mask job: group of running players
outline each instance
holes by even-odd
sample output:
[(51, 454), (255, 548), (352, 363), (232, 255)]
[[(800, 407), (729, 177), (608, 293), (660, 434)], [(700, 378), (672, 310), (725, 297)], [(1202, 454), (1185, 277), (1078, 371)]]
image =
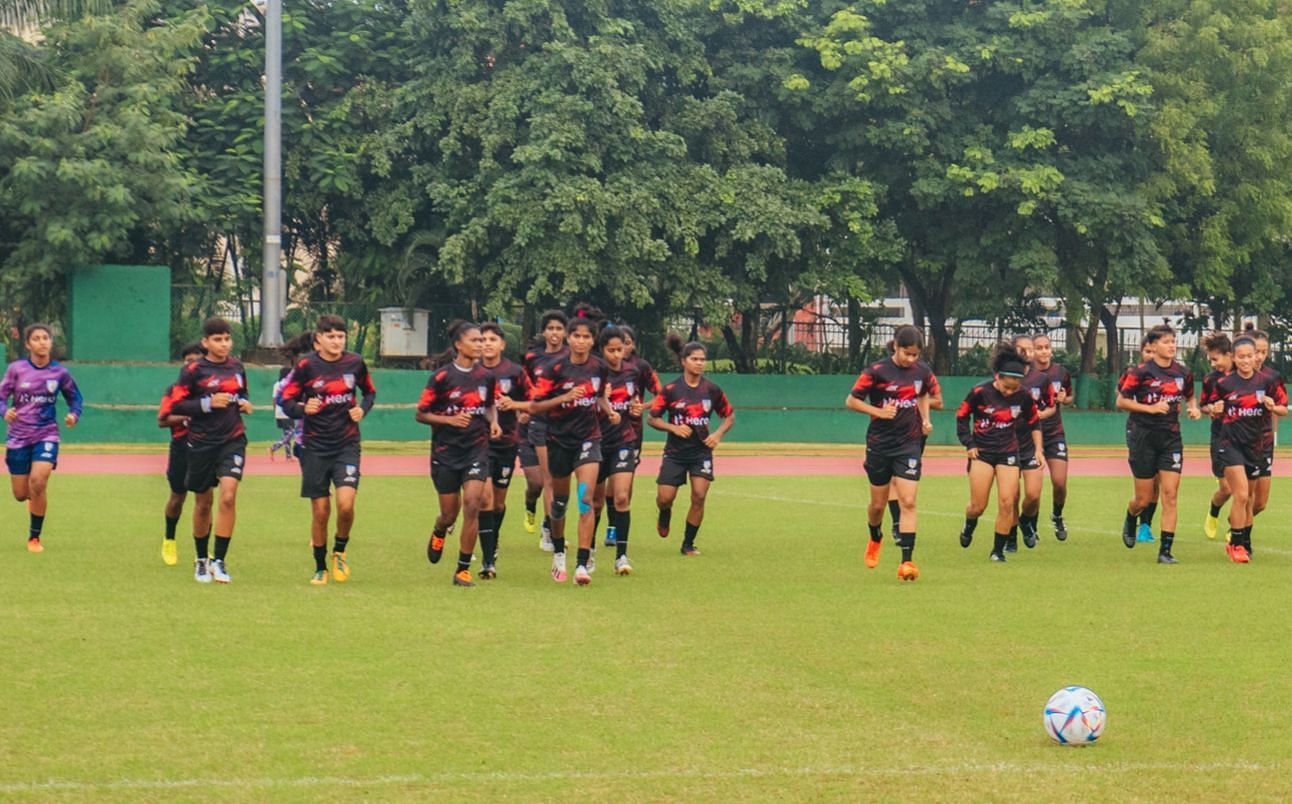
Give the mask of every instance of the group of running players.
[[(1204, 381), (1200, 403), (1194, 399), (1193, 373), (1176, 359), (1176, 333), (1165, 323), (1149, 330), (1142, 343), (1142, 362), (1126, 371), (1118, 385), (1117, 408), (1129, 412), (1126, 437), (1134, 489), (1121, 534), (1126, 547), (1153, 540), (1151, 521), (1160, 501), (1162, 512), (1158, 564), (1178, 564), (1173, 552), (1183, 448), (1179, 419), (1183, 406), (1191, 418), (1212, 417), (1211, 466), (1219, 485), (1203, 524), (1206, 537), (1216, 539), (1220, 507), (1231, 500), (1227, 554), (1236, 564), (1250, 561), (1252, 522), (1268, 501), (1276, 418), (1287, 414), (1288, 396), (1278, 371), (1263, 365), (1270, 347), (1267, 334), (1250, 328), (1234, 340), (1219, 332), (1203, 340), (1213, 370)], [(1049, 468), (1052, 486), (1051, 521), (1058, 541), (1068, 538), (1063, 513), (1067, 495), (1068, 453), (1060, 407), (1072, 401), (1070, 372), (1054, 362), (1050, 338), (1043, 334), (1017, 336), (996, 346), (991, 357), (992, 378), (973, 387), (956, 411), (957, 437), (966, 450), (970, 494), (959, 544), (968, 549), (994, 483), (998, 500), (990, 560), (1005, 563), (1007, 553), (1016, 552), (1019, 532), (1029, 549), (1039, 542), (1039, 513), (1044, 471)], [(925, 442), (932, 427), (929, 410), (942, 408), (941, 387), (927, 364), (921, 360), (924, 336), (914, 325), (897, 328), (888, 357), (863, 370), (846, 401), (847, 408), (869, 415), (865, 469), (872, 489), (867, 512), (870, 539), (864, 558), (867, 567), (877, 567), (883, 542), (882, 519), (886, 503), (892, 513), (894, 537), (902, 552), (897, 578), (913, 582), (920, 574), (913, 560), (917, 519), (916, 498)]]
[[(551, 578), (567, 581), (566, 521), (575, 506), (576, 584), (587, 585), (595, 568), (595, 534), (605, 513), (607, 546), (616, 547), (615, 574), (632, 574), (628, 553), (633, 488), (645, 423), (668, 434), (657, 482), (657, 534), (668, 537), (677, 490), (689, 481), (691, 493), (681, 554), (693, 557), (713, 471), (713, 451), (734, 422), (735, 412), (721, 389), (705, 377), (705, 347), (669, 334), (683, 374), (666, 386), (636, 350), (633, 329), (605, 321), (596, 309), (582, 304), (571, 316), (556, 310), (542, 315), (540, 335), (518, 365), (507, 358), (504, 330), (495, 323), (454, 322), (449, 332), (450, 348), (437, 358), (416, 409), (416, 420), (432, 427), (430, 475), (440, 503), (426, 551), (431, 564), (440, 562), (448, 536), (461, 516), (455, 586), (474, 586), (470, 565), (479, 542), (482, 580), (496, 578), (499, 536), (517, 460), (526, 480), (524, 528), (541, 531), (540, 548), (552, 552)], [(1220, 509), (1230, 501), (1226, 552), (1234, 563), (1250, 562), (1252, 523), (1268, 502), (1276, 418), (1287, 414), (1288, 398), (1281, 376), (1264, 362), (1270, 348), (1267, 334), (1250, 328), (1234, 339), (1220, 332), (1203, 339), (1212, 370), (1195, 400), (1193, 372), (1176, 360), (1176, 333), (1166, 324), (1151, 328), (1142, 342), (1142, 362), (1126, 370), (1118, 385), (1117, 408), (1129, 412), (1126, 437), (1134, 489), (1121, 532), (1126, 547), (1153, 540), (1151, 521), (1160, 504), (1162, 512), (1158, 562), (1171, 565), (1183, 447), (1179, 416), (1211, 416), (1211, 463), (1218, 485), (1203, 525), (1207, 538), (1217, 538)], [(1071, 376), (1054, 361), (1049, 336), (1036, 333), (998, 344), (991, 357), (991, 378), (973, 387), (956, 411), (957, 437), (966, 450), (970, 494), (959, 544), (968, 549), (994, 484), (998, 501), (990, 559), (998, 563), (1017, 550), (1018, 535), (1029, 549), (1039, 542), (1040, 497), (1046, 468), (1053, 484), (1051, 520), (1057, 540), (1065, 541), (1068, 452), (1060, 408), (1072, 400)], [(252, 413), (245, 370), (232, 352), (232, 329), (222, 318), (206, 320), (201, 341), (184, 348), (184, 368), (161, 402), (157, 423), (171, 430), (163, 561), (178, 564), (175, 532), (187, 493), (194, 493), (195, 580), (230, 583), (227, 561), (247, 447), (243, 415)], [(347, 322), (328, 314), (288, 347), (296, 362), (277, 387), (276, 406), (301, 426), (301, 496), (311, 501), (312, 584), (349, 580), (348, 547), (360, 477), (360, 422), (375, 403), (376, 390), (363, 357), (346, 350)], [(933, 410), (943, 408), (941, 385), (922, 356), (923, 334), (910, 325), (897, 328), (887, 357), (862, 370), (845, 404), (868, 417), (865, 469), (871, 487), (865, 566), (878, 567), (885, 506), (901, 556), (898, 579), (915, 581), (916, 495)], [(8, 424), (6, 460), (15, 499), (27, 502), (31, 520), (27, 549), (40, 553), (48, 478), (57, 461), (59, 438), (55, 407), (59, 394), (67, 401), (66, 427), (74, 427), (82, 413), (82, 397), (68, 371), (52, 359), (52, 330), (37, 323), (23, 333), (29, 357), (11, 363), (0, 385), (0, 414)], [(328, 568), (328, 535), (334, 496), (337, 518)]]
[[(734, 422), (734, 411), (721, 390), (705, 377), (705, 347), (670, 336), (668, 344), (681, 361), (682, 377), (663, 387), (650, 363), (636, 355), (632, 328), (603, 321), (598, 311), (585, 304), (571, 318), (558, 310), (543, 314), (541, 337), (518, 365), (505, 357), (505, 331), (495, 323), (454, 322), (449, 331), (450, 349), (432, 361), (432, 372), (416, 406), (415, 419), (432, 428), (430, 473), (440, 506), (426, 550), (431, 564), (440, 562), (448, 536), (461, 516), (455, 586), (474, 586), (470, 565), (478, 545), (482, 579), (497, 578), (498, 536), (517, 459), (527, 480), (525, 530), (537, 531), (537, 503), (544, 500), (541, 546), (552, 553), (551, 577), (559, 583), (568, 580), (565, 525), (572, 502), (577, 509), (575, 583), (589, 585), (595, 566), (594, 536), (608, 502), (607, 542), (616, 549), (615, 574), (632, 574), (628, 551), (633, 481), (640, 459), (643, 421), (667, 434), (657, 493), (657, 534), (669, 536), (672, 507), (679, 488), (690, 480), (691, 494), (681, 554), (693, 557), (713, 471), (713, 451)], [(251, 413), (245, 370), (231, 352), (231, 327), (215, 317), (204, 323), (202, 341), (185, 347), (180, 378), (163, 397), (157, 423), (172, 433), (167, 475), (172, 491), (165, 510), (164, 563), (178, 564), (175, 530), (188, 492), (194, 494), (195, 579), (200, 582), (230, 583), (226, 558), (236, 516), (236, 495), (245, 464), (247, 442), (242, 416)], [(346, 350), (347, 324), (338, 316), (321, 316), (314, 331), (291, 340), (285, 350), (295, 361), (276, 387), (275, 408), (300, 423), (301, 496), (311, 501), (312, 585), (347, 581), (351, 573), (348, 549), (361, 473), (360, 423), (376, 401), (376, 389), (363, 358)], [(335, 499), (336, 519), (329, 564), (328, 536)], [(32, 350), (32, 360), (49, 362), (47, 354)], [(39, 534), (34, 530), (29, 544), (39, 548)], [(713, 414), (724, 420), (710, 431)]]

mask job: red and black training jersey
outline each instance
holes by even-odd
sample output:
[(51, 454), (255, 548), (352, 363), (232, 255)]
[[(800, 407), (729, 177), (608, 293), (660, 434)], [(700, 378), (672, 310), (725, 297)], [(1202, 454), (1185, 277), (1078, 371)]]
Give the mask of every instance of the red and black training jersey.
[(640, 415), (635, 419), (629, 415), (633, 401), (641, 397), (643, 390), (643, 379), (640, 372), (641, 362), (633, 363), (626, 360), (621, 363), (619, 370), (608, 369), (607, 385), (609, 390), (607, 396), (610, 407), (620, 415), (620, 422), (612, 425), (604, 412), (600, 413), (600, 422), (603, 454), (607, 454), (608, 450), (625, 444), (632, 445), (636, 444), (640, 436)]
[[(1218, 381), (1226, 375), (1218, 370), (1214, 370), (1203, 378), (1199, 402), (1203, 406), (1209, 406), (1221, 399), (1217, 386)], [(1222, 422), (1220, 417), (1213, 417), (1211, 421), (1210, 436), (1213, 444), (1220, 438)]]
[(466, 411), (472, 416), (469, 426), (465, 428), (448, 425), (433, 425), (432, 457), (448, 466), (453, 466), (476, 455), (480, 449), (487, 449), (490, 438), (490, 423), (487, 415), (495, 400), (495, 381), (490, 370), (477, 363), (466, 369), (455, 363), (450, 363), (432, 373), (418, 403), (417, 410), (422, 413), (430, 413), (441, 416), (455, 416)]
[[(224, 362), (216, 363), (203, 356), (185, 366), (171, 392), (172, 400), (171, 413), (189, 417), (188, 443), (195, 445), (209, 445), (229, 442), (244, 435), (245, 428), (237, 401), (248, 399), (247, 382), (243, 364), (231, 355)], [(210, 408), (210, 400), (216, 393), (227, 393), (236, 397), (225, 409)]]
[[(492, 375), (496, 384), (496, 393), (499, 397), (506, 396), (514, 400), (524, 401), (528, 398), (531, 385), (527, 374), (523, 367), (506, 358), (502, 357), (497, 365), (487, 368)], [(520, 436), (520, 428), (517, 411), (511, 410), (498, 410), (497, 418), (502, 434), (498, 440), (492, 442), (495, 446), (508, 447), (519, 444)]]
[(936, 396), (940, 394), (940, 386), (930, 367), (920, 360), (908, 368), (899, 367), (889, 356), (863, 370), (852, 388), (851, 396), (876, 407), (896, 407), (897, 415), (892, 419), (871, 418), (867, 431), (867, 453), (901, 456), (920, 454), (923, 433), (922, 419), (918, 410), (918, 401), (920, 396)]
[(561, 396), (581, 385), (587, 391), (582, 398), (566, 401), (547, 412), (548, 440), (571, 448), (587, 441), (600, 440), (601, 434), (599, 423), (598, 400), (603, 396), (608, 380), (608, 367), (600, 357), (590, 354), (585, 362), (575, 364), (568, 353), (549, 365), (539, 365), (544, 372), (531, 390), (531, 398), (537, 402)]
[(1008, 396), (1001, 393), (990, 380), (973, 387), (957, 410), (957, 438), (967, 449), (976, 448), (985, 454), (1010, 454), (1019, 452), (1019, 438), (1031, 438), (1031, 432), (1039, 428), (1036, 405), (1029, 394), (1022, 390)]
[[(289, 375), (281, 394), (280, 408), (291, 418), (304, 420), (303, 445), (308, 448), (329, 449), (358, 443), (360, 438), (359, 424), (351, 419), (349, 410), (358, 404), (367, 415), (375, 401), (376, 391), (366, 364), (360, 355), (346, 350), (335, 362), (327, 361), (316, 351), (299, 360)], [(305, 414), (305, 404), (312, 399), (320, 399), (324, 406), (314, 414)], [(358, 398), (362, 393), (362, 403)]]
[[(1056, 408), (1055, 413), (1048, 418), (1041, 420), (1041, 425), (1044, 441), (1049, 442), (1064, 440), (1064, 429), (1062, 421), (1062, 405), (1058, 403), (1058, 396), (1061, 390), (1067, 400), (1071, 400), (1073, 396), (1073, 390), (1070, 372), (1060, 364), (1052, 362), (1046, 369), (1036, 369), (1044, 378), (1045, 383), (1049, 386), (1050, 405)], [(1041, 412), (1047, 408), (1040, 408)]]
[(683, 439), (671, 432), (667, 435), (664, 454), (682, 462), (691, 462), (709, 457), (712, 451), (704, 442), (710, 434), (710, 419), (713, 414), (725, 419), (732, 415), (733, 409), (723, 391), (715, 384), (703, 376), (696, 387), (689, 386), (683, 376), (663, 388), (662, 393), (655, 397), (650, 407), (651, 415), (662, 419), (671, 424), (689, 426), (692, 430), (691, 437)]
[[(650, 362), (635, 353), (626, 358), (624, 362), (636, 368), (638, 372), (638, 381), (640, 384), (639, 395), (644, 401), (646, 392), (657, 397), (662, 391), (662, 385), (657, 373)], [(635, 436), (634, 444), (640, 445), (644, 435), (642, 415), (630, 416), (634, 430)]]
[[(1039, 420), (1040, 413), (1052, 408), (1056, 405), (1054, 390), (1048, 381), (1047, 374), (1034, 367), (1030, 367), (1022, 380), (1022, 387), (1037, 408), (1039, 424), (1044, 435), (1044, 425), (1046, 420)], [(1030, 440), (1030, 429), (1024, 421), (1018, 421), (1020, 448), (1023, 448), (1024, 439)]]
[[(1272, 414), (1267, 420), (1264, 429), (1262, 443), (1262, 449), (1269, 451), (1273, 449), (1274, 445), (1274, 434), (1275, 418)], [(1267, 375), (1273, 380), (1286, 392), (1284, 381), (1280, 373), (1271, 366), (1267, 365), (1261, 368), (1258, 373)]]
[(1154, 430), (1163, 430), (1176, 433), (1180, 432), (1179, 417), (1181, 406), (1194, 395), (1194, 377), (1191, 370), (1176, 361), (1164, 368), (1152, 359), (1131, 369), (1122, 378), (1119, 389), (1121, 396), (1149, 406), (1165, 399), (1171, 406), (1167, 414), (1151, 414), (1134, 412), (1129, 415), (1129, 425)]
[[(174, 385), (162, 396), (159, 413), (159, 420), (171, 415), (178, 415), (173, 412), (174, 401), (173, 397)], [(171, 440), (178, 441), (185, 439), (189, 429), (187, 421), (181, 423), (168, 425), (171, 432)]]
[[(564, 346), (556, 352), (547, 352), (544, 343), (526, 352), (522, 358), (522, 366), (527, 374), (531, 385), (531, 399), (542, 399), (550, 392), (552, 383), (551, 372), (552, 365), (569, 355), (568, 347)], [(538, 414), (538, 418), (545, 420), (549, 414)]]
[(1220, 378), (1216, 383), (1216, 392), (1224, 404), (1224, 413), (1221, 422), (1220, 441), (1253, 450), (1264, 450), (1265, 427), (1273, 415), (1265, 406), (1264, 402), (1267, 397), (1273, 400), (1275, 405), (1286, 405), (1288, 400), (1285, 387), (1275, 372), (1255, 371), (1251, 377), (1242, 378), (1236, 370)]

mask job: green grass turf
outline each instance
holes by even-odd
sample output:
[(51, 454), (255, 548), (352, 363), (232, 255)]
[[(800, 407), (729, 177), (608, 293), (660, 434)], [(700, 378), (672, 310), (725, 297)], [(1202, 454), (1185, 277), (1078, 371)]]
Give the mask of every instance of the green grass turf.
[[(1123, 479), (1076, 479), (1068, 509), (1072, 537), (1061, 545), (1046, 527), (1041, 545), (1001, 566), (988, 563), (989, 522), (968, 552), (955, 541), (966, 487), (963, 478), (928, 478), (922, 484), (917, 584), (896, 581), (897, 550), (886, 544), (880, 570), (864, 570), (861, 478), (723, 478), (714, 486), (698, 559), (679, 557), (677, 535), (664, 542), (654, 535), (650, 478), (640, 482), (632, 543), (637, 575), (615, 579), (606, 558), (589, 589), (551, 583), (547, 557), (522, 530), (518, 489), (506, 525), (498, 580), (470, 591), (450, 587), (451, 558), (432, 568), (423, 555), (434, 504), (428, 480), (369, 477), (361, 493), (349, 585), (308, 586), (307, 509), (291, 479), (250, 478), (242, 489), (230, 587), (200, 586), (191, 580), (191, 541), (181, 540), (181, 567), (165, 568), (158, 557), (163, 483), (159, 478), (56, 476), (45, 554), (27, 555), (23, 507), (0, 505), (0, 655), (4, 702), (0, 728), (0, 799), (242, 800), (347, 798), (804, 799), (912, 798), (1277, 799), (1292, 793), (1291, 680), (1292, 554), (1282, 482), (1255, 533), (1256, 561), (1237, 567), (1197, 532), (1210, 482), (1187, 479), (1177, 567), (1156, 566), (1152, 545), (1126, 551), (1116, 533), (1129, 483)], [(1109, 727), (1099, 745), (1076, 750), (1050, 744), (1041, 727), (1041, 707), (1055, 688), (1085, 683), (1104, 697)]]

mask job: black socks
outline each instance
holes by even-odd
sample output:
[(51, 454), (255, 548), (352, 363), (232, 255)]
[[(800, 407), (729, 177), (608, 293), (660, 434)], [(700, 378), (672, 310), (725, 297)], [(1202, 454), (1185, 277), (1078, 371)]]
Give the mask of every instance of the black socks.
[(1139, 522), (1142, 524), (1151, 526), (1153, 517), (1157, 508), (1157, 502), (1150, 502), (1139, 515)]
[(38, 539), (41, 535), (45, 515), (40, 515), (30, 514), (29, 539)]
[(1215, 505), (1214, 503), (1209, 506), (1209, 515), (1213, 518), (1218, 518), (1221, 510), (1221, 506)]
[(1160, 539), (1159, 554), (1170, 554), (1175, 534), (1171, 532), (1163, 530), (1160, 534)]
[(326, 571), (326, 566), (327, 544), (322, 545), (312, 545), (313, 554), (316, 566), (316, 571), (321, 572)]
[(683, 546), (689, 547), (693, 545), (701, 525), (691, 523), (688, 521), (685, 526), (685, 530)]
[(608, 512), (609, 524), (616, 529), (616, 558), (625, 556), (627, 552), (631, 517), (631, 511), (626, 511), (621, 512), (613, 509)]
[(657, 522), (659, 528), (667, 530), (670, 526), (672, 508), (659, 508)]
[(1008, 539), (1008, 534), (995, 533), (992, 554), (1003, 558), (1004, 549)]
[(209, 547), (210, 535), (209, 531), (205, 536), (194, 536), (195, 548), (195, 555), (197, 559), (206, 559), (209, 555), (208, 549)]
[(869, 531), (869, 537), (872, 542), (881, 542), (882, 538), (881, 525), (868, 525)]
[(231, 541), (231, 537), (223, 537), (216, 535), (215, 539), (214, 560), (224, 560)]
[(888, 503), (888, 508), (892, 521), (892, 531), (895, 533), (899, 532), (900, 526), (900, 506), (897, 500), (890, 500)]
[(165, 517), (165, 540), (174, 540), (176, 537), (176, 531), (179, 518)]
[(498, 540), (497, 536), (495, 512), (481, 510), (478, 516), (479, 525), (478, 536), (481, 549), (482, 565), (487, 567), (495, 563)]
[(469, 570), (472, 556), (471, 553), (464, 553), (460, 552), (458, 557), (457, 566), (457, 571), (460, 572)]
[(910, 562), (912, 559), (916, 536), (914, 532), (899, 533), (899, 542), (902, 554), (902, 562)]
[(591, 552), (590, 548), (583, 548), (581, 547), (577, 549), (577, 566), (584, 567), (586, 568), (589, 558)]

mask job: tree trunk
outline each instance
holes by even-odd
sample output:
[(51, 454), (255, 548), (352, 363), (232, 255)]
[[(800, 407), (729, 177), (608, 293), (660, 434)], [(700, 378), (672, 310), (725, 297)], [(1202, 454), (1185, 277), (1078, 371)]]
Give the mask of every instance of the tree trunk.
[(1090, 313), (1081, 342), (1081, 371), (1082, 375), (1094, 374), (1096, 370), (1097, 356), (1097, 341), (1099, 326), (1099, 317), (1092, 304)]
[(746, 374), (756, 373), (751, 355), (755, 352), (752, 347), (756, 331), (756, 322), (757, 310), (756, 305), (753, 309), (740, 311), (741, 321), (740, 325), (741, 331), (738, 338), (729, 323), (722, 326), (722, 334), (731, 354), (737, 373)]
[(1120, 376), (1120, 372), (1122, 360), (1119, 329), (1117, 325), (1117, 314), (1105, 305), (1099, 305), (1098, 317), (1104, 328), (1107, 347), (1106, 364), (1108, 376), (1116, 378)]

